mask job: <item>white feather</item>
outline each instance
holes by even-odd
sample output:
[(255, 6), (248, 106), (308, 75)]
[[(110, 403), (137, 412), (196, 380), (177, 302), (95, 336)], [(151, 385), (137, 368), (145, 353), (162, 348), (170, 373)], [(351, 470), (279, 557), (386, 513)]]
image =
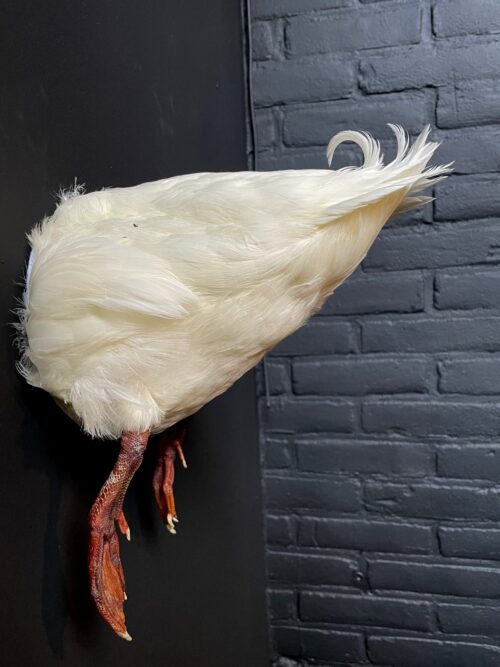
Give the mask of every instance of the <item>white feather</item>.
[(383, 166), (379, 145), (369, 135), (342, 131), (328, 144), (328, 162), (342, 141), (355, 141), (363, 151), (366, 163), (359, 169), (192, 174), (127, 188), (112, 189), (84, 194), (76, 189), (62, 199), (54, 214), (32, 230), (29, 238), (32, 248), (19, 327), (25, 339), (20, 369), (29, 383), (47, 390), (95, 437), (117, 438), (124, 431), (160, 431), (192, 413), (227, 388), (282, 339), (296, 330), (361, 262), (384, 223), (396, 212), (422, 204), (414, 195), (449, 172), (449, 166), (424, 169), (437, 144), (427, 143), (427, 128), (410, 149), (403, 129), (393, 126), (398, 142), (397, 156), (391, 164)]

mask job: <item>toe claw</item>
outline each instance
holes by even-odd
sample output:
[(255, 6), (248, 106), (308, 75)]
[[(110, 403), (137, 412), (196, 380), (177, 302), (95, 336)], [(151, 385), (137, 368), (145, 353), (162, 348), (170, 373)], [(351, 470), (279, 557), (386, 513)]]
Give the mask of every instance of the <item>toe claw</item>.
[(175, 527), (173, 522), (177, 520), (172, 514), (168, 513), (167, 518), (167, 522), (166, 526), (168, 531), (172, 534), (176, 534), (176, 532)]
[(116, 519), (121, 533), (126, 536), (126, 538), (129, 542), (131, 539), (131, 534), (129, 526), (124, 514), (121, 510)]

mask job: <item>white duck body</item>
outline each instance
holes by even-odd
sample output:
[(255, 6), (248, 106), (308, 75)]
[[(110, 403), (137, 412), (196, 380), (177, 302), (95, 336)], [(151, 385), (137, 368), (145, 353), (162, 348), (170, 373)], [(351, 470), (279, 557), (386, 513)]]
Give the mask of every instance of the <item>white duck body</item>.
[(24, 334), (24, 352), (20, 368), (30, 384), (46, 389), (73, 413), (90, 435), (116, 439), (124, 432), (161, 431), (191, 414), (225, 390), (281, 340), (296, 330), (359, 265), (385, 222), (396, 212), (421, 204), (426, 198), (409, 197), (449, 170), (447, 166), (424, 170), (437, 144), (426, 143), (429, 130), (425, 130), (410, 150), (401, 128), (395, 128), (399, 146), (397, 158), (385, 168), (380, 161), (378, 144), (365, 134), (344, 131), (331, 140), (328, 154), (330, 160), (338, 143), (355, 140), (362, 148), (366, 161), (361, 168), (267, 172), (203, 173), (177, 177), (131, 187), (78, 194), (62, 202), (54, 213), (30, 234), (32, 251), (20, 327)]

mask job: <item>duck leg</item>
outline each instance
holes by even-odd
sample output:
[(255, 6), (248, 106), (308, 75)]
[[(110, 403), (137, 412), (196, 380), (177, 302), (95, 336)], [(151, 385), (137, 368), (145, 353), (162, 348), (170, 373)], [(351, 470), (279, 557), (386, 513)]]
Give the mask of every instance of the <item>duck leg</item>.
[(161, 515), (167, 529), (171, 534), (176, 534), (176, 529), (174, 523), (178, 523), (173, 489), (175, 473), (175, 460), (178, 455), (184, 468), (188, 467), (182, 449), (182, 445), (186, 430), (185, 425), (179, 424), (169, 429), (160, 440), (159, 445), (159, 454), (157, 463), (153, 478), (153, 487), (156, 500)]
[(115, 525), (115, 521), (122, 532), (130, 540), (130, 531), (123, 512), (123, 500), (131, 480), (141, 463), (149, 436), (148, 432), (142, 433), (122, 433), (120, 453), (113, 469), (92, 507), (89, 515), (90, 535), (88, 563), (92, 596), (99, 612), (104, 619), (121, 638), (132, 640), (126, 629), (123, 603), (126, 598), (124, 576), (119, 553), (119, 543)]

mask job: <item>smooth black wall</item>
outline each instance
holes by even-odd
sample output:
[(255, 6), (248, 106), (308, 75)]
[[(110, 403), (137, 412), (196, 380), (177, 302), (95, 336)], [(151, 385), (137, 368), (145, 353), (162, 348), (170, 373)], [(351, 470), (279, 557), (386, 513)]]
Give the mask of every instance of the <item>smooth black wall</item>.
[[(273, 633), (278, 653), (306, 664), (390, 665), (394, 667), (497, 667), (500, 663), (500, 495), (500, 268), (500, 114), (500, 3), (496, 0), (394, 0), (390, 1), (322, 0), (253, 0), (254, 74), (258, 160), (261, 169), (326, 167), (325, 148), (332, 134), (345, 128), (371, 131), (381, 141), (388, 160), (394, 153), (394, 138), (385, 123), (399, 123), (414, 136), (429, 122), (434, 140), (443, 142), (432, 162), (454, 162), (455, 174), (435, 187), (435, 203), (391, 222), (375, 243), (359, 271), (343, 285), (312, 322), (277, 348), (268, 363), (271, 407), (261, 398), (267, 508), (268, 570)], [(333, 166), (360, 163), (359, 150), (347, 144)]]
[(189, 667), (253, 667), (268, 664), (264, 596), (259, 473), (253, 376), (249, 376), (195, 418), (185, 447), (190, 469), (177, 472), (177, 502), (181, 521), (177, 537), (170, 536), (162, 525), (151, 497), (152, 451), (148, 455), (128, 494), (126, 506), (133, 542), (121, 544), (129, 598), (126, 610), (132, 644), (117, 639), (96, 613), (88, 592), (86, 561), (88, 511), (117, 454), (117, 444), (94, 441), (82, 435), (42, 391), (28, 388), (15, 373), (10, 322), (27, 251), (25, 232), (54, 208), (54, 192), (77, 179), (91, 189), (107, 186), (123, 186), (180, 173), (207, 170), (239, 170), (246, 166), (242, 28), (239, 3), (220, 0), (181, 3), (126, 0), (118, 2), (4, 2), (0, 32), (0, 138), (1, 310), (4, 323), (0, 348), (2, 376), (0, 401), (2, 444), (0, 451), (1, 582), (0, 663), (11, 666), (88, 665), (108, 664)]

